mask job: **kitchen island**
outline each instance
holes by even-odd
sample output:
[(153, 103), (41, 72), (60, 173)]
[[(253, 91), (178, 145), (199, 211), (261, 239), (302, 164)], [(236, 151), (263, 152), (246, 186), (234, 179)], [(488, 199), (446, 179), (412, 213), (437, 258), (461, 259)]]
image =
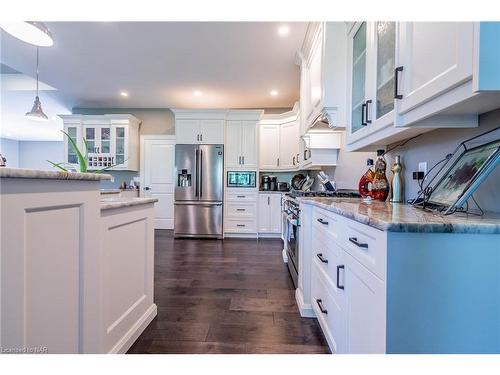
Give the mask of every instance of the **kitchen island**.
[(299, 281), (296, 298), (303, 316), (317, 316), (332, 351), (336, 353), (500, 353), (500, 243), (500, 214), (488, 213), (481, 217), (456, 214), (445, 216), (406, 205), (380, 202), (365, 202), (361, 199), (323, 198), (299, 198), (301, 210)]
[(2, 349), (14, 352), (37, 350), (50, 353), (124, 353), (156, 315), (156, 306), (153, 302), (153, 256), (154, 246), (153, 211), (154, 199), (101, 198), (99, 181), (111, 179), (105, 174), (55, 172), (8, 168), (0, 168), (1, 238), (1, 259), (0, 342)]

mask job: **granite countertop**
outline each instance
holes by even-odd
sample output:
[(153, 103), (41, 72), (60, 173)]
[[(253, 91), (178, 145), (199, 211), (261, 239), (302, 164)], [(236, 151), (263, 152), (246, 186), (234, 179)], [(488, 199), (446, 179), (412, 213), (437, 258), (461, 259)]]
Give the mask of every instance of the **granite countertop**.
[(0, 167), (0, 178), (16, 178), (39, 179), (73, 180), (86, 181), (90, 181), (111, 180), (112, 176), (108, 174), (67, 172), (29, 169), (17, 168), (10, 168)]
[(279, 191), (273, 190), (275, 191), (271, 190), (259, 190), (259, 193), (272, 194), (284, 194), (289, 192), (287, 191)]
[(100, 193), (103, 194), (118, 194), (124, 191), (132, 191), (137, 192), (140, 190), (138, 189), (128, 189), (114, 188), (111, 188), (107, 189), (100, 189)]
[(158, 199), (154, 198), (126, 198), (113, 197), (109, 198), (101, 198), (101, 211), (105, 210), (121, 208), (147, 204), (158, 202)]
[(486, 212), (484, 216), (466, 215), (461, 212), (446, 216), (437, 213), (420, 209), (407, 204), (394, 204), (376, 201), (366, 202), (357, 198), (306, 198), (298, 198), (302, 203), (314, 205), (348, 218), (384, 231), (403, 232), (448, 233), (500, 234), (500, 214)]

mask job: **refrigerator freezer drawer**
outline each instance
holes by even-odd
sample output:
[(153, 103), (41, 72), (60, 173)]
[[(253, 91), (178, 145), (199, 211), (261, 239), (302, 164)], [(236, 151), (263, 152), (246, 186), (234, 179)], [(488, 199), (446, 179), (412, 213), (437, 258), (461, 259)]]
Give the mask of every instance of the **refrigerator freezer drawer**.
[(197, 202), (193, 204), (181, 203), (183, 204), (175, 204), (174, 237), (193, 237), (216, 238), (222, 238), (222, 232), (223, 228), (222, 223), (223, 208), (222, 204), (214, 204)]

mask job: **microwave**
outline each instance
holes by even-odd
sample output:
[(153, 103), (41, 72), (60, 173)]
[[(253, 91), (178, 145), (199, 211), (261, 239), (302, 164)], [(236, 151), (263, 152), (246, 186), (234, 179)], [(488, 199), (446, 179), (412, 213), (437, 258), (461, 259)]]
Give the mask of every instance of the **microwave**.
[(256, 188), (256, 171), (227, 171), (227, 187), (244, 188)]

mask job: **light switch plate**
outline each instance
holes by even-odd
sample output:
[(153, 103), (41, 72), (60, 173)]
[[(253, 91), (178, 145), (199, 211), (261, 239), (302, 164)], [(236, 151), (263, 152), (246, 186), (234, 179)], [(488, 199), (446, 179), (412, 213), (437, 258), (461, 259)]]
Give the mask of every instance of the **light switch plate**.
[(424, 173), (424, 177), (427, 173), (427, 162), (419, 162), (418, 167), (418, 171), (419, 171)]

